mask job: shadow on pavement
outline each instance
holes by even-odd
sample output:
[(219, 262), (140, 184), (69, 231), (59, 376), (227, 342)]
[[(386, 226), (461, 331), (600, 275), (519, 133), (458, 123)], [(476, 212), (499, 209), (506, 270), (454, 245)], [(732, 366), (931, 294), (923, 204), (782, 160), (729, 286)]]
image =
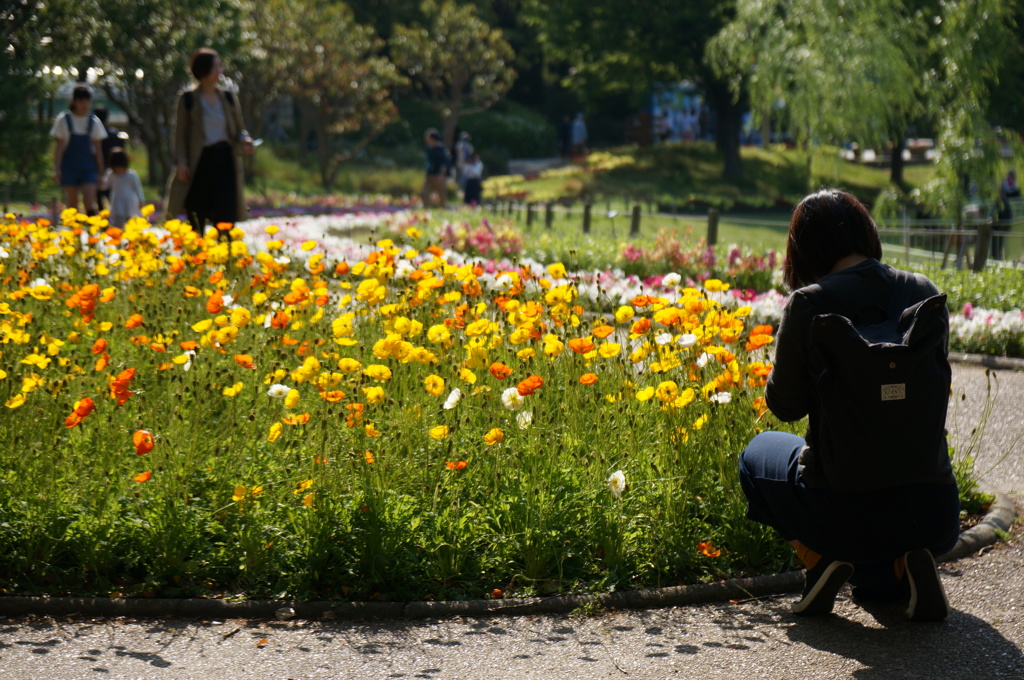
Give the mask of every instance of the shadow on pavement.
[(1024, 654), (989, 623), (972, 615), (953, 610), (945, 623), (916, 623), (908, 621), (898, 609), (871, 613), (880, 627), (871, 627), (836, 615), (796, 621), (786, 632), (790, 640), (858, 662), (867, 667), (853, 673), (853, 677), (863, 680), (889, 679), (896, 677), (926, 677), (951, 679), (1000, 678), (1024, 678)]

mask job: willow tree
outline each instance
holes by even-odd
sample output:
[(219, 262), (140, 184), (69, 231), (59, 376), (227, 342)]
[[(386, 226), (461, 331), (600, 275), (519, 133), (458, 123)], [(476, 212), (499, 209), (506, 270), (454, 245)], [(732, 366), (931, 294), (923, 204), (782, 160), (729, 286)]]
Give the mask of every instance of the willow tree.
[(1015, 34), (1011, 4), (993, 0), (924, 0), (909, 4), (887, 0), (738, 0), (735, 17), (710, 43), (708, 57), (721, 74), (730, 74), (736, 87), (742, 84), (749, 90), (753, 114), (760, 119), (781, 114), (775, 103), (784, 102), (781, 122), (804, 146), (851, 141), (870, 147), (892, 143), (898, 155), (909, 122), (922, 118), (938, 129), (939, 172), (936, 179), (919, 198), (927, 206), (952, 214), (964, 200), (968, 176), (990, 191), (999, 163), (986, 113), (991, 87)]
[(481, 19), (472, 4), (459, 5), (451, 0), (445, 0), (439, 5), (432, 0), (424, 0), (420, 10), (429, 22), (427, 26), (394, 26), (390, 42), (390, 57), (424, 96), (425, 103), (439, 113), (443, 122), (443, 136), (447, 147), (451, 146), (460, 116), (485, 110), (501, 99), (513, 84), (516, 74), (511, 65), (515, 55), (499, 29), (493, 28)]
[(907, 119), (919, 113), (921, 79), (924, 65), (919, 25), (907, 22), (901, 4), (884, 0), (737, 0), (736, 17), (713, 38), (708, 47), (708, 60), (720, 74), (731, 79), (734, 89), (746, 86), (755, 123), (782, 125), (804, 146), (855, 140), (862, 145), (883, 145), (893, 129), (906, 130)]

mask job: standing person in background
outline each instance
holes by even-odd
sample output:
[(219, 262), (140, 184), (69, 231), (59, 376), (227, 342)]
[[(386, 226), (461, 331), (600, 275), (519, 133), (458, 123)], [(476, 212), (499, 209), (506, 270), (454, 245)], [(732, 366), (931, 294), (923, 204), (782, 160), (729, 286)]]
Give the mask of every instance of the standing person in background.
[(424, 133), (425, 151), (425, 177), (422, 192), (422, 199), (425, 207), (442, 206), (446, 203), (446, 180), (449, 163), (440, 132), (435, 128), (430, 128)]
[(474, 153), (473, 146), (471, 142), (471, 136), (468, 132), (462, 131), (459, 135), (458, 139), (454, 146), (454, 159), (456, 174), (456, 181), (460, 190), (465, 190), (465, 184), (464, 169), (469, 160)]
[(170, 216), (186, 214), (194, 230), (202, 234), (208, 223), (234, 223), (245, 218), (247, 212), (244, 199), (244, 171), (241, 154), (253, 152), (252, 140), (245, 127), (237, 96), (218, 87), (223, 65), (217, 51), (203, 47), (192, 56), (190, 69), (197, 82), (195, 87), (180, 94), (177, 101), (174, 146), (176, 169), (169, 182), (168, 190), (167, 211)]
[[(119, 140), (114, 129), (108, 125), (109, 112), (107, 108), (103, 106), (99, 106), (94, 109), (94, 113), (102, 124), (107, 135), (101, 142), (101, 146), (103, 158), (103, 166), (109, 169), (111, 152), (113, 148), (119, 146)], [(97, 193), (97, 201), (99, 210), (103, 210), (105, 201), (109, 206), (110, 188), (101, 182), (100, 186)]]
[(129, 159), (123, 147), (113, 147), (110, 156), (110, 166), (104, 176), (104, 184), (107, 188), (110, 198), (110, 214), (109, 221), (110, 225), (121, 228), (130, 217), (139, 216), (144, 199), (143, 188), (138, 174), (133, 170), (129, 168)]
[(569, 114), (563, 114), (557, 128), (558, 148), (559, 157), (566, 158), (570, 156), (572, 149), (572, 123)]
[(572, 151), (573, 155), (579, 157), (586, 154), (588, 135), (583, 113), (578, 113), (572, 124), (571, 133)]
[(992, 239), (992, 255), (994, 259), (1002, 260), (1004, 256), (1005, 233), (1009, 231), (1013, 215), (1010, 200), (1021, 196), (1020, 186), (1017, 181), (1015, 170), (1011, 169), (1001, 184), (998, 197), (998, 206), (997, 221), (994, 226), (994, 231)]
[(464, 201), (465, 205), (479, 205), (482, 194), (482, 183), (483, 165), (478, 154), (473, 153), (463, 169), (465, 182)]
[(78, 85), (74, 88), (69, 108), (58, 115), (49, 134), (56, 139), (54, 155), (54, 181), (65, 189), (67, 207), (78, 208), (78, 197), (81, 189), (85, 210), (88, 215), (98, 214), (97, 192), (99, 178), (104, 169), (102, 142), (108, 135), (101, 121), (90, 111), (92, 97), (90, 88), (85, 85)]

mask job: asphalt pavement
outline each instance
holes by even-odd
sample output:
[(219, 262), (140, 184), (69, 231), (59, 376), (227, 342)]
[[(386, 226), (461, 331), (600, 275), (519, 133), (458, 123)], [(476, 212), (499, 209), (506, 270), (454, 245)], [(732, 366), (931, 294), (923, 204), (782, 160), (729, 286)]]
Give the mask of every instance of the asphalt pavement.
[[(637, 610), (593, 611), (586, 615), (465, 616), (415, 620), (304, 620), (88, 617), (73, 614), (0, 616), (0, 678), (7, 680), (66, 680), (82, 678), (239, 679), (376, 678), (477, 679), (718, 678), (856, 678), (860, 680), (899, 678), (1024, 678), (1024, 538), (1018, 524), (1006, 540), (939, 567), (953, 611), (944, 623), (911, 623), (896, 609), (865, 610), (851, 602), (848, 589), (840, 593), (833, 616), (797, 618), (789, 610), (795, 594), (772, 595), (743, 601)], [(1021, 508), (1024, 498), (1024, 370), (988, 370), (973, 364), (954, 365), (954, 398), (949, 422), (951, 441), (960, 453), (974, 456), (978, 478), (990, 489), (1007, 494)]]

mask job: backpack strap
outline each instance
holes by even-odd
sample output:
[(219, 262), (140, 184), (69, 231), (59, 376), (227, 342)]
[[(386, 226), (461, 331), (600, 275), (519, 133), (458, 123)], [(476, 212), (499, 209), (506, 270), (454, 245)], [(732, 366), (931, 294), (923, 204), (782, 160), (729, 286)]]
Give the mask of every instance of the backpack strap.
[(66, 125), (68, 129), (69, 138), (74, 135), (74, 132), (71, 119), (71, 113), (66, 111), (64, 118)]
[(191, 111), (194, 105), (193, 92), (192, 90), (186, 90), (183, 94), (183, 99), (186, 111)]

